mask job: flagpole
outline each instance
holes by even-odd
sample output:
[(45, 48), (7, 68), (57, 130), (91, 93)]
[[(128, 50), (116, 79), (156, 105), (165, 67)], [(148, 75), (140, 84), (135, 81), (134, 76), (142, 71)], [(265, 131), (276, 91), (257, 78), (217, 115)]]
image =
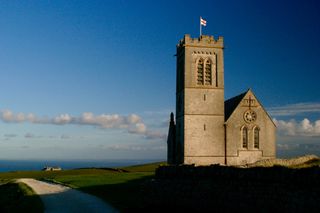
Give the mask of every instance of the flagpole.
[(200, 38), (202, 34), (202, 28), (201, 19), (201, 15), (200, 17), (200, 22), (199, 20), (200, 26)]

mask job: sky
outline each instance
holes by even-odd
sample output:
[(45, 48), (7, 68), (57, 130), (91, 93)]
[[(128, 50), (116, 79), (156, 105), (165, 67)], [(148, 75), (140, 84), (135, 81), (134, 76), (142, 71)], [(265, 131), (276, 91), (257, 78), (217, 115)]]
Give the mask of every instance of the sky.
[(225, 99), (231, 98), (251, 88), (277, 125), (277, 149), (278, 157), (288, 157), (306, 154), (320, 154), (320, 62), (319, 58), (320, 40), (320, 2), (316, 0), (260, 0), (192, 1), (188, 0), (134, 1), (106, 0), (74, 1), (70, 0), (16, 1), (0, 1), (0, 159), (86, 159), (90, 160), (111, 159), (166, 159), (166, 139), (170, 112), (175, 110), (175, 58), (176, 44), (186, 33), (195, 38), (199, 36), (199, 17), (202, 16), (207, 22), (207, 26), (202, 29), (204, 34), (224, 37)]

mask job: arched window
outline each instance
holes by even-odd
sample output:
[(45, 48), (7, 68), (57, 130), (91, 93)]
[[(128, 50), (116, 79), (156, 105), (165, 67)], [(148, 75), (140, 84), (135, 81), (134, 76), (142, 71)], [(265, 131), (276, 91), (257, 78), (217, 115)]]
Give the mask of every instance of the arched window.
[(207, 60), (205, 66), (205, 85), (211, 85), (212, 83), (212, 70), (211, 72), (212, 66), (210, 60)]
[(260, 129), (257, 127), (255, 127), (254, 130), (254, 148), (260, 149), (259, 148), (259, 133)]
[(248, 130), (246, 126), (245, 125), (242, 129), (242, 147), (247, 149), (248, 147)]
[(203, 59), (199, 59), (197, 66), (197, 83), (198, 85), (202, 85), (204, 84), (203, 80), (203, 76), (204, 64)]

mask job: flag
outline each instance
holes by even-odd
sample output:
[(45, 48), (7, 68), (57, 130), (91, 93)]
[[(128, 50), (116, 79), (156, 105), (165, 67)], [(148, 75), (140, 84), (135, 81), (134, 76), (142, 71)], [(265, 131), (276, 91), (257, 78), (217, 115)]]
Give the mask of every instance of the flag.
[(200, 18), (200, 25), (205, 26), (206, 26), (207, 22), (204, 18), (203, 20), (201, 16)]

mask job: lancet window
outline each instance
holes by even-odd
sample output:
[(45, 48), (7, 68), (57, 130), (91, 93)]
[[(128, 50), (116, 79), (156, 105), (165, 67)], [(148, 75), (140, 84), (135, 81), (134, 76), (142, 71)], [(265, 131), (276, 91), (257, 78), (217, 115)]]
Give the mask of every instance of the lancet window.
[(254, 130), (254, 148), (260, 149), (259, 148), (259, 137), (260, 129), (257, 127), (255, 127)]
[(242, 147), (244, 148), (248, 148), (248, 130), (246, 126), (245, 125), (242, 129)]

